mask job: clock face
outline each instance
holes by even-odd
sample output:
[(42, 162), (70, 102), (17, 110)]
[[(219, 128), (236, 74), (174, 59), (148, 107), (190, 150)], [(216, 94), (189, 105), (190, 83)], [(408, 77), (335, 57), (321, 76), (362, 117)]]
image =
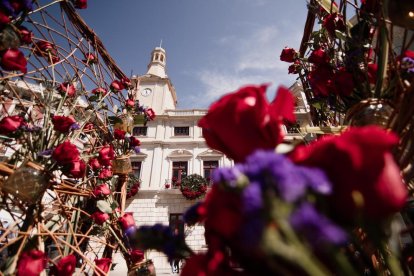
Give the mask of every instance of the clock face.
[(145, 88), (145, 89), (141, 91), (142, 96), (144, 96), (145, 97), (150, 95), (151, 93), (152, 92), (150, 88)]

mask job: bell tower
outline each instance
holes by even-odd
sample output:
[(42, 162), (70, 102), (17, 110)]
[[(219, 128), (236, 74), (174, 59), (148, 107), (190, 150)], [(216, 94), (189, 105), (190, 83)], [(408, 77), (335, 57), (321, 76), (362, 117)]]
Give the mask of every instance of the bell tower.
[(176, 108), (177, 102), (177, 97), (175, 89), (166, 73), (166, 51), (160, 47), (156, 47), (151, 53), (150, 61), (147, 67), (147, 74), (140, 76), (133, 76), (132, 80), (136, 85), (136, 98), (140, 103), (142, 105), (150, 107), (155, 111), (156, 115), (164, 114), (166, 110), (171, 110)]

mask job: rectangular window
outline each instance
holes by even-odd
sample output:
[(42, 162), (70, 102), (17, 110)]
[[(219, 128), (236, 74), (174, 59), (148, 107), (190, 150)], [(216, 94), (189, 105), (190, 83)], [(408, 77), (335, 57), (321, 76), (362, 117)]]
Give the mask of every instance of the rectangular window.
[(189, 136), (189, 127), (174, 127), (174, 136)]
[(183, 215), (181, 214), (170, 214), (169, 221), (169, 226), (172, 230), (174, 234), (179, 234), (177, 233), (184, 235), (184, 226)]
[(134, 127), (133, 130), (133, 136), (147, 136), (147, 126), (141, 126), (137, 127)]
[(140, 178), (141, 170), (141, 166), (142, 162), (140, 161), (133, 161), (131, 162), (133, 174), (138, 178)]
[(174, 188), (178, 188), (181, 182), (181, 179), (187, 175), (188, 162), (184, 161), (175, 161), (177, 162), (173, 162), (172, 179), (172, 187)]
[(219, 162), (218, 164), (218, 160), (214, 160), (216, 161), (203, 161), (203, 165), (204, 177), (208, 182), (210, 186), (212, 179), (212, 174), (214, 169), (218, 168)]

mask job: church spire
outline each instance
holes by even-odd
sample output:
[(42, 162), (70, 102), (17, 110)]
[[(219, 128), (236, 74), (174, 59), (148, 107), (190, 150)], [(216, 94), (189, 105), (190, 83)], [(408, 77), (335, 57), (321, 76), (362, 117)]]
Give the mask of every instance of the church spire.
[(151, 60), (149, 64), (148, 65), (148, 69), (147, 74), (154, 75), (162, 78), (166, 78), (167, 77), (166, 72), (166, 53), (164, 49), (160, 47), (157, 47), (152, 51), (151, 56)]

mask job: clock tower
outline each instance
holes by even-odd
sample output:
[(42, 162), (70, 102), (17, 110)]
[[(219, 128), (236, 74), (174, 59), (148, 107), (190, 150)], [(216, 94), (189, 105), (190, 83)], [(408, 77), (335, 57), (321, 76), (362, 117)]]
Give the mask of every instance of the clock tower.
[(160, 47), (156, 47), (151, 54), (151, 59), (148, 65), (148, 69), (146, 74), (141, 76), (133, 76), (132, 80), (135, 85), (135, 94), (141, 105), (151, 107), (155, 112), (158, 115), (164, 114), (166, 110), (176, 109), (177, 99), (175, 89), (166, 73), (166, 53), (164, 49)]

